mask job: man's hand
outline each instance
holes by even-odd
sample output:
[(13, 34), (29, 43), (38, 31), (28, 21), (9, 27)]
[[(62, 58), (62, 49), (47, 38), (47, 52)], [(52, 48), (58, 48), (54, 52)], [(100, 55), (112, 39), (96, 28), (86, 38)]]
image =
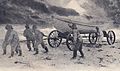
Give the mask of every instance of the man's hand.
[(49, 37), (46, 35), (44, 35), (44, 37)]

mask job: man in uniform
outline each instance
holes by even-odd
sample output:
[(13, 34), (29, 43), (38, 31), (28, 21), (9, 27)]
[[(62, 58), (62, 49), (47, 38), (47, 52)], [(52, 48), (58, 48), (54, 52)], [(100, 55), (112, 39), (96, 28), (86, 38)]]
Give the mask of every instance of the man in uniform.
[(35, 55), (39, 53), (38, 47), (40, 43), (41, 45), (45, 50), (45, 54), (46, 53), (48, 52), (48, 48), (47, 47), (44, 43), (43, 38), (43, 36), (47, 36), (45, 35), (41, 32), (42, 31), (37, 30), (37, 26), (35, 25), (34, 24), (32, 28), (35, 36), (35, 47), (34, 45), (35, 50), (35, 54), (33, 55)]
[(17, 56), (21, 56), (22, 55), (21, 46), (20, 48), (19, 38), (17, 32), (13, 30), (13, 29), (12, 25), (6, 25), (5, 29), (7, 30), (4, 41), (2, 45), (3, 51), (3, 55), (7, 54), (6, 53), (6, 49), (7, 45), (9, 45), (10, 43), (11, 49), (11, 55), (8, 57), (10, 58), (14, 56), (14, 52), (17, 51), (15, 52), (20, 54)]
[[(31, 50), (31, 41), (32, 43), (33, 49), (34, 47), (35, 41), (35, 37), (33, 33), (32, 28), (31, 30), (28, 24), (26, 24), (25, 26), (26, 30), (25, 28), (23, 35), (25, 36), (23, 37), (26, 37), (27, 42), (27, 46), (29, 50), (30, 52)], [(35, 50), (36, 49), (34, 49), (34, 50)]]
[(96, 27), (97, 33), (98, 38), (97, 39), (99, 47), (103, 46), (102, 45), (102, 31), (101, 33), (99, 27)]
[(68, 26), (72, 29), (73, 37), (73, 55), (72, 59), (75, 59), (77, 56), (77, 51), (79, 50), (80, 53), (82, 58), (84, 57), (83, 50), (82, 52), (82, 47), (83, 41), (81, 36), (79, 35), (80, 33), (77, 29), (77, 28), (76, 24), (70, 24), (72, 25), (68, 24)]

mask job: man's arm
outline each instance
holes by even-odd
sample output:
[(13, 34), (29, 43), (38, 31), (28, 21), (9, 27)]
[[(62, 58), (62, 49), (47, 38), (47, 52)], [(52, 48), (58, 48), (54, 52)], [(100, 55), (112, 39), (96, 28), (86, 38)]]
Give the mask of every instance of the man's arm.
[(9, 43), (5, 41), (3, 41), (2, 46), (2, 48), (6, 48)]
[(46, 35), (45, 35), (42, 31), (41, 33), (42, 35), (46, 37), (48, 36)]
[(24, 30), (23, 35), (25, 38), (26, 36), (26, 30)]
[(2, 44), (2, 48), (8, 47), (6, 46), (9, 44), (8, 39), (10, 34), (7, 30), (3, 43)]

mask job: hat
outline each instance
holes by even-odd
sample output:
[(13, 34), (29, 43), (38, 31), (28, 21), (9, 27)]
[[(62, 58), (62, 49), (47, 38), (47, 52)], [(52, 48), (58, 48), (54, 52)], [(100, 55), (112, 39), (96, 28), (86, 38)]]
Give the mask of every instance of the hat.
[(35, 25), (33, 25), (32, 28), (35, 29), (38, 27)]
[(74, 29), (78, 29), (77, 28), (76, 24), (72, 24), (72, 28)]
[(13, 29), (12, 25), (9, 25), (9, 24), (5, 26), (5, 29)]
[(29, 28), (29, 24), (26, 24), (25, 27), (28, 28)]
[(99, 30), (99, 27), (96, 27), (97, 30)]

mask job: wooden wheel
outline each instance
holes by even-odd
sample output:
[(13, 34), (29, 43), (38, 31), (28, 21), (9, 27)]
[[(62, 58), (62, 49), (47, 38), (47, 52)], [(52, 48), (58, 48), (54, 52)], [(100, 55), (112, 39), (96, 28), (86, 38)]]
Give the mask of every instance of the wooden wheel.
[(49, 34), (48, 39), (48, 43), (51, 47), (56, 48), (54, 47), (59, 47), (60, 43), (61, 44), (62, 39), (63, 38), (59, 37), (59, 33), (61, 33), (57, 30), (54, 30)]
[(68, 35), (66, 40), (66, 44), (69, 50), (72, 51), (73, 51), (73, 44), (74, 46), (73, 41), (73, 34), (71, 33), (69, 34)]
[(116, 37), (114, 32), (112, 31), (108, 31), (107, 41), (109, 45), (111, 45), (115, 43), (115, 41)]
[[(71, 34), (68, 34), (66, 41), (66, 44), (69, 50), (72, 51), (73, 51), (75, 45), (74, 44), (73, 37), (73, 33), (69, 33)], [(83, 42), (84, 41), (80, 39), (82, 39), (80, 36), (80, 32), (78, 35), (77, 43), (77, 47), (80, 47)]]
[(90, 33), (89, 36), (89, 42), (92, 44), (96, 44), (98, 36), (97, 37), (97, 33)]

